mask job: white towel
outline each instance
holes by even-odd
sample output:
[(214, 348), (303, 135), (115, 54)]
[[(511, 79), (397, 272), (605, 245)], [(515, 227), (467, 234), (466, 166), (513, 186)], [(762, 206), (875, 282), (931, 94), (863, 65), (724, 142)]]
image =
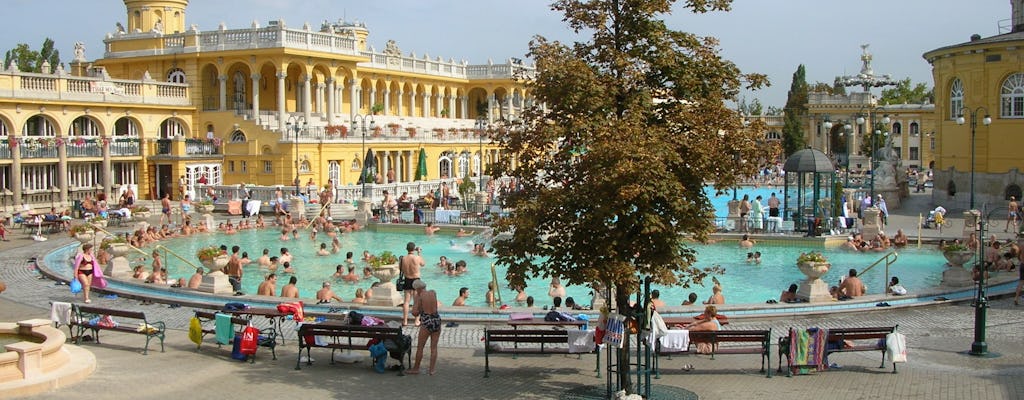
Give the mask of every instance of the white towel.
[(664, 336), (669, 330), (664, 320), (657, 311), (653, 311), (651, 317), (651, 332), (649, 336), (649, 343), (653, 345), (655, 341)]
[(689, 344), (689, 330), (674, 329), (666, 331), (665, 335), (660, 338), (662, 349), (668, 351), (675, 351), (684, 352), (688, 350)]
[(568, 347), (569, 353), (588, 353), (593, 351), (595, 347), (595, 330), (568, 330)]
[(55, 322), (57, 327), (64, 325), (68, 325), (71, 319), (71, 303), (65, 302), (53, 302), (51, 305), (51, 312), (50, 319)]
[(259, 214), (260, 209), (261, 205), (261, 201), (259, 200), (249, 200), (247, 204), (246, 205), (248, 214), (251, 215), (255, 215)]

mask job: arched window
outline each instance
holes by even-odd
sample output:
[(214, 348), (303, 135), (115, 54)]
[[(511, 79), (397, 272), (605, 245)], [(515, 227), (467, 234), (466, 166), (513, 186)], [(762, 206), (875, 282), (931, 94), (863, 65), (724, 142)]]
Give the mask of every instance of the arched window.
[(950, 108), (949, 119), (953, 120), (959, 116), (964, 104), (964, 89), (962, 81), (958, 78), (955, 78), (952, 82), (950, 88)]
[(122, 136), (135, 137), (139, 136), (139, 132), (138, 125), (135, 121), (131, 119), (126, 117), (122, 117), (115, 122), (113, 136)]
[(311, 170), (311, 165), (309, 161), (310, 160), (303, 160), (300, 164), (299, 168), (301, 173), (309, 173)]
[(175, 68), (168, 72), (167, 78), (167, 82), (175, 83), (179, 83), (183, 84), (186, 83), (186, 74), (181, 68)]
[(895, 135), (901, 135), (902, 133), (902, 127), (901, 123), (895, 121), (892, 125), (892, 133)]
[(56, 136), (54, 125), (49, 119), (42, 115), (36, 115), (29, 118), (24, 125), (22, 135), (25, 136)]
[(172, 138), (176, 136), (184, 136), (184, 130), (182, 126), (179, 122), (172, 119), (168, 119), (161, 123), (160, 128), (160, 138), (167, 139)]
[(230, 142), (233, 143), (245, 143), (247, 139), (246, 138), (245, 134), (241, 130), (237, 130), (232, 133), (232, 134)]
[(6, 121), (2, 119), (0, 119), (0, 137), (5, 137), (10, 135), (8, 125)]
[(1004, 200), (1008, 200), (1012, 197), (1017, 200), (1020, 200), (1022, 197), (1022, 191), (1021, 187), (1015, 184), (1011, 184), (1006, 187)]
[(1008, 118), (1024, 118), (1024, 73), (1016, 73), (1011, 75), (1003, 82), (1001, 92), (1001, 117)]
[(458, 162), (457, 177), (462, 178), (469, 177), (470, 169), (470, 156), (468, 152), (464, 152), (459, 155)]
[(452, 161), (447, 152), (440, 157), (438, 161), (439, 171), (439, 176), (441, 179), (450, 178), (452, 175)]
[(68, 136), (100, 136), (100, 129), (97, 123), (89, 117), (81, 116), (73, 120), (68, 132)]
[(920, 134), (920, 127), (918, 123), (916, 122), (911, 122), (909, 126), (909, 132), (912, 136), (916, 136)]

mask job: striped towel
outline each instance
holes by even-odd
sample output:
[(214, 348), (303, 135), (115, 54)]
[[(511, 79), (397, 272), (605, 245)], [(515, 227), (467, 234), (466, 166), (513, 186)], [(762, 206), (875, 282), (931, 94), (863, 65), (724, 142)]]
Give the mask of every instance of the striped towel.
[(825, 366), (823, 361), (827, 334), (827, 330), (818, 328), (810, 328), (806, 330), (791, 329), (790, 336), (791, 340), (789, 356), (793, 366), (793, 372), (799, 374), (807, 374), (811, 372), (811, 367), (818, 371), (824, 370)]

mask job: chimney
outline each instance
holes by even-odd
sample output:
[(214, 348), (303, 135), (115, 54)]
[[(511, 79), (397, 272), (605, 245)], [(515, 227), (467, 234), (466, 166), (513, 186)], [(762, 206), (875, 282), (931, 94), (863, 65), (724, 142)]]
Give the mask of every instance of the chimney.
[(1011, 24), (1012, 24), (1011, 32), (1019, 32), (1024, 31), (1024, 0), (1011, 0), (1012, 16)]

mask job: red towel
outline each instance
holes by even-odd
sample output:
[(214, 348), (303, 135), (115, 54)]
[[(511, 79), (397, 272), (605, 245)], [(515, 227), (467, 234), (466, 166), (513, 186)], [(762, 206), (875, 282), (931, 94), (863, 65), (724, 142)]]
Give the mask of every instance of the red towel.
[(293, 316), (293, 320), (297, 322), (302, 322), (304, 319), (303, 304), (300, 300), (296, 302), (282, 303), (277, 306), (278, 311), (285, 313), (291, 313)]

